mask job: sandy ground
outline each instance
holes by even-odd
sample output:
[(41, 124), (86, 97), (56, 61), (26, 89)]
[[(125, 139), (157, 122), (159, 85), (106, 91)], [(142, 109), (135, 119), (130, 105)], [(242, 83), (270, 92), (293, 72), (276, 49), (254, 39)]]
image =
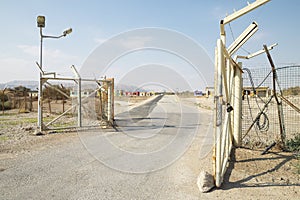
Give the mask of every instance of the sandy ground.
[[(189, 155), (182, 158), (189, 169), (178, 166), (174, 169), (184, 177), (187, 176), (189, 181), (173, 179), (177, 187), (182, 187), (189, 193), (198, 195), (199, 199), (294, 199), (298, 199), (300, 195), (300, 176), (297, 172), (296, 166), (299, 162), (292, 153), (283, 152), (272, 150), (267, 155), (261, 155), (262, 150), (253, 150), (242, 148), (236, 149), (229, 164), (228, 170), (221, 188), (215, 189), (208, 193), (201, 193), (197, 190), (195, 174), (199, 174), (201, 170), (206, 170), (212, 173), (212, 152), (210, 151), (203, 155), (199, 156), (199, 149), (201, 145), (201, 138), (195, 138), (190, 148), (185, 154)], [(18, 114), (16, 109), (11, 111), (7, 111), (4, 115), (0, 115), (0, 159), (2, 164), (0, 166), (0, 173), (5, 170), (5, 163), (10, 163), (14, 159), (21, 158), (31, 152), (41, 152), (48, 148), (53, 148), (57, 145), (63, 145), (73, 139), (77, 141), (78, 137), (77, 133), (65, 133), (49, 134), (41, 136), (33, 136), (32, 134), (36, 125), (37, 112)], [(180, 100), (186, 105), (193, 106), (204, 112), (211, 113), (213, 105), (212, 99), (200, 98), (195, 99), (185, 98)], [(122, 107), (134, 106), (133, 102), (124, 101), (118, 100), (117, 105)]]
[[(262, 155), (261, 154), (265, 149), (256, 149), (256, 150), (244, 148), (233, 149), (233, 153), (228, 166), (228, 170), (224, 178), (223, 185), (218, 189), (214, 189), (208, 193), (199, 195), (205, 199), (281, 199), (298, 199), (300, 195), (300, 178), (299, 169), (300, 161), (295, 158), (296, 154), (289, 152), (284, 152), (274, 149), (270, 150), (268, 154)], [(203, 98), (183, 98), (182, 101), (186, 104), (195, 105), (200, 109), (209, 111), (213, 111), (213, 99)], [(206, 158), (208, 157), (212, 158), (212, 153), (210, 152)]]

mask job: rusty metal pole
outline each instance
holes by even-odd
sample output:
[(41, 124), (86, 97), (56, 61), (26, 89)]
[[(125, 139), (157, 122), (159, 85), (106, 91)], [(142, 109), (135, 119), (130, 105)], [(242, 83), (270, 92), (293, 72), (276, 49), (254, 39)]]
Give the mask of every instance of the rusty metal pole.
[(286, 134), (285, 132), (283, 111), (282, 106), (282, 102), (280, 102), (277, 96), (276, 89), (276, 83), (277, 75), (275, 66), (271, 56), (268, 49), (266, 45), (263, 45), (265, 51), (267, 55), (267, 57), (271, 66), (273, 75), (272, 81), (273, 87), (273, 94), (275, 98), (277, 104), (278, 114), (280, 130), (281, 141), (284, 149), (285, 143)]

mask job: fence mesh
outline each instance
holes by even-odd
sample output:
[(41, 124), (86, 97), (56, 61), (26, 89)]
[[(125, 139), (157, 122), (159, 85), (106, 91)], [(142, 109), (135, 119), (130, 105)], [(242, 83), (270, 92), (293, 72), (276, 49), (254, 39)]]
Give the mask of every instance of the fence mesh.
[(277, 105), (277, 102), (274, 96), (273, 87), (273, 74), (271, 68), (244, 69), (243, 79), (242, 124), (243, 145), (251, 148), (262, 147), (270, 144), (276, 141), (280, 140), (280, 129), (279, 114), (278, 110), (282, 110), (283, 116), (283, 123), (285, 131), (286, 140), (293, 138), (300, 133), (300, 125), (299, 127), (300, 115), (299, 111), (300, 105), (300, 66), (287, 66), (276, 69), (276, 92), (279, 101), (282, 105), (281, 107)]
[[(78, 93), (78, 81), (75, 85), (74, 80), (55, 80), (48, 80), (44, 85), (42, 98), (43, 102), (42, 108), (43, 110), (43, 120), (45, 125), (45, 129), (51, 130), (54, 129), (61, 129), (74, 127), (78, 127), (79, 104), (78, 100), (80, 99)], [(105, 125), (109, 124), (108, 109), (108, 81), (113, 85), (113, 79), (109, 79), (106, 81), (98, 81), (98, 83), (93, 80), (81, 80), (81, 102), (80, 100), (81, 108), (81, 118), (80, 123), (82, 127)], [(113, 116), (113, 99), (110, 102), (111, 109), (110, 110), (110, 115)], [(37, 110), (37, 101), (34, 101), (35, 106)], [(110, 93), (110, 95), (114, 93), (113, 88)], [(101, 85), (101, 89), (99, 88), (99, 84)], [(36, 96), (34, 100), (38, 100)]]

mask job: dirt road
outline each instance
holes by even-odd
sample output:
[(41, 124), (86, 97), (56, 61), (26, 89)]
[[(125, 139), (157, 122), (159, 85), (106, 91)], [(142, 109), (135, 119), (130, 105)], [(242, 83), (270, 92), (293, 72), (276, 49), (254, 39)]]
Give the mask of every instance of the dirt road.
[[(118, 132), (114, 131), (99, 132), (95, 131), (71, 134), (67, 137), (63, 137), (27, 151), (23, 154), (1, 159), (1, 170), (0, 177), (1, 199), (198, 199), (199, 195), (198, 189), (195, 183), (201, 165), (209, 168), (210, 162), (199, 162), (199, 140), (206, 136), (197, 130), (199, 125), (205, 133), (208, 124), (207, 113), (203, 114), (191, 107), (183, 106), (181, 111), (177, 106), (180, 102), (173, 96), (161, 98), (143, 107), (137, 107), (130, 114), (130, 120), (123, 116), (117, 117)], [(100, 137), (114, 141), (114, 145), (119, 145), (116, 151), (121, 149), (134, 152), (128, 155), (118, 151), (114, 152), (109, 149), (104, 152), (100, 152), (106, 144), (101, 143)], [(129, 156), (138, 154), (145, 155), (136, 159)], [(201, 124), (198, 124), (201, 116), (203, 118)], [(95, 144), (102, 147), (93, 148)], [(159, 151), (150, 157), (151, 153)], [(164, 123), (160, 123), (164, 117)], [(99, 156), (107, 156), (103, 158)]]
[[(0, 199), (242, 199), (297, 199), (299, 195), (299, 174), (293, 174), (293, 158), (288, 154), (275, 158), (276, 154), (268, 154), (266, 159), (256, 158), (259, 152), (250, 154), (244, 149), (238, 149), (236, 153), (236, 162), (231, 164), (223, 187), (206, 194), (200, 193), (196, 185), (197, 177), (201, 170), (212, 171), (212, 131), (210, 125), (212, 114), (211, 110), (197, 109), (194, 102), (186, 100), (181, 100), (173, 96), (165, 96), (148, 104), (137, 107), (125, 113), (118, 115), (116, 121), (117, 125), (116, 129), (73, 133), (57, 134), (43, 136), (30, 143), (20, 151), (16, 151), (3, 148), (0, 155)], [(292, 172), (293, 177), (286, 181)], [(269, 161), (267, 167), (264, 161)], [(289, 172), (284, 174), (283, 170)]]

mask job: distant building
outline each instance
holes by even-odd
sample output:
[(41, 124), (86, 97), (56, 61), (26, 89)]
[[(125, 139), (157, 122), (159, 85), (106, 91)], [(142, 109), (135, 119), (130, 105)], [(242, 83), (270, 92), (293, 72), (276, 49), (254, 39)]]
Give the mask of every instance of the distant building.
[(125, 94), (125, 96), (132, 96), (132, 92), (130, 92), (126, 91)]
[(120, 93), (116, 93), (116, 95), (123, 96), (147, 96), (147, 97), (155, 95), (155, 92), (152, 91), (148, 92), (144, 92), (136, 91), (132, 92), (126, 91), (122, 91), (122, 93), (118, 92)]
[(256, 96), (263, 97), (269, 97), (271, 94), (271, 89), (268, 87), (261, 87), (255, 88), (255, 92), (253, 88), (254, 87), (243, 87), (243, 95), (248, 95), (252, 97)]
[(28, 94), (29, 96), (34, 98), (37, 97), (38, 97), (38, 91), (29, 91)]
[[(82, 91), (81, 93), (81, 97), (87, 97), (92, 96), (93, 91)], [(78, 95), (77, 91), (70, 91), (70, 97), (73, 98), (78, 97)]]
[(205, 89), (205, 93), (206, 97), (209, 97), (214, 96), (214, 87), (206, 87)]
[(146, 96), (154, 96), (155, 94), (155, 92), (151, 91), (150, 92), (146, 92)]
[(124, 96), (124, 91), (122, 90), (115, 90), (115, 96)]
[(194, 92), (194, 96), (203, 96), (203, 92), (198, 90), (195, 90)]
[(138, 91), (136, 91), (132, 93), (132, 96), (140, 96), (140, 92)]
[(140, 92), (139, 96), (146, 96), (147, 92)]

